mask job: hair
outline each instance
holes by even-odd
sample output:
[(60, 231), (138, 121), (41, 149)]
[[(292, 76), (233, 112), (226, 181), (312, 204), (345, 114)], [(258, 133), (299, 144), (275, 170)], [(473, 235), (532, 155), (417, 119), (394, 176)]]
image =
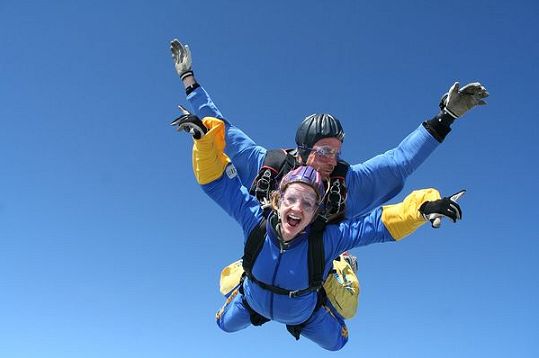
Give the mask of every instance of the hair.
[(279, 204), (281, 199), (281, 195), (279, 190), (275, 190), (270, 193), (270, 206), (273, 211), (277, 211), (279, 207)]

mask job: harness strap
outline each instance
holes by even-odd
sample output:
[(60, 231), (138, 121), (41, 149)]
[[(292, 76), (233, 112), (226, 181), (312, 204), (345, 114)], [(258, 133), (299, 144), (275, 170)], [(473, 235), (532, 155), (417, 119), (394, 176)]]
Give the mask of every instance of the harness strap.
[(317, 303), (310, 317), (305, 321), (299, 324), (295, 325), (286, 325), (286, 327), (289, 333), (297, 340), (299, 340), (302, 331), (307, 324), (307, 323), (312, 317), (322, 306), (327, 296), (325, 291), (323, 288), (317, 292), (319, 292), (317, 299)]
[(250, 317), (250, 320), (253, 325), (254, 326), (258, 326), (262, 325), (267, 322), (271, 320), (261, 315), (253, 309), (252, 308), (247, 302), (244, 295), (243, 286), (243, 278), (242, 276), (242, 281), (239, 288), (239, 292), (241, 293), (242, 297), (242, 303), (249, 313)]
[(252, 276), (252, 269), (255, 260), (262, 248), (264, 241), (266, 230), (266, 224), (267, 220), (264, 216), (259, 224), (252, 230), (245, 244), (244, 250), (244, 254), (242, 260), (242, 265), (245, 273), (248, 277)]
[(318, 291), (318, 288), (313, 287), (309, 287), (304, 289), (298, 290), (289, 290), (276, 286), (270, 285), (258, 280), (251, 272), (251, 275), (247, 275), (251, 281), (255, 282), (258, 285), (264, 289), (276, 294), (289, 296), (291, 298), (301, 296), (314, 291)]
[(308, 254), (309, 286), (318, 292), (323, 285), (324, 281), (325, 255), (324, 251), (323, 234), (326, 223), (319, 215), (312, 224), (311, 231), (308, 239), (309, 241)]
[(250, 190), (250, 194), (256, 197), (260, 202), (264, 199), (269, 199), (269, 195), (271, 191), (276, 189), (278, 182), (282, 176), (292, 170), (296, 165), (296, 160), (292, 151), (283, 149), (273, 149), (267, 151), (262, 166), (252, 184)]
[(345, 180), (349, 168), (349, 164), (343, 161), (339, 161), (330, 176), (329, 179), (328, 191), (324, 199), (324, 209), (321, 215), (325, 218), (328, 223), (335, 223), (344, 218), (345, 204), (346, 206), (347, 190)]

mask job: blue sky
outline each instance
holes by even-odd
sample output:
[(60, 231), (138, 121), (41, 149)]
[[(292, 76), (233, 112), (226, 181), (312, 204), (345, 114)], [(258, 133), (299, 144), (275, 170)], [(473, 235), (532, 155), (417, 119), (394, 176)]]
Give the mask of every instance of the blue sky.
[(459, 119), (446, 141), (410, 179), (394, 203), (412, 189), (434, 186), (447, 195), (465, 187), (468, 191), (462, 202), (464, 220), (456, 225), (446, 222), (437, 232), (425, 226), (400, 243), (375, 245), (353, 251), (359, 258), (362, 293), (359, 314), (349, 322), (350, 341), (341, 353), (368, 357), (538, 357), (538, 294), (537, 163), (539, 57), (538, 4), (533, 1), (358, 1), (21, 1), (5, 0), (0, 3), (0, 121), (0, 357), (233, 357), (240, 355), (296, 357), (300, 354), (331, 355), (305, 339), (295, 342), (280, 324), (272, 323), (233, 334), (219, 331), (213, 316), (222, 303), (217, 280), (221, 268), (242, 254), (240, 228), (203, 194), (192, 177), (190, 159), (191, 140), (167, 125), (177, 115), (176, 104), (187, 104), (169, 55), (169, 41), (176, 36), (191, 45), (195, 72), (226, 117), (267, 147), (292, 146), (296, 127), (304, 116), (314, 112), (329, 112), (340, 118), (347, 132), (343, 157), (354, 164), (391, 148), (437, 110), (438, 100), (454, 81), (480, 81), (490, 90), (489, 104)]

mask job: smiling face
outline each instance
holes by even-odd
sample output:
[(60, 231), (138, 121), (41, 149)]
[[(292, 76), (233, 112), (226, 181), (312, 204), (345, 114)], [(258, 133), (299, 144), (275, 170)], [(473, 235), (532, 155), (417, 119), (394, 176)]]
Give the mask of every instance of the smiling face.
[(292, 183), (287, 187), (280, 200), (278, 211), (281, 218), (281, 235), (284, 241), (288, 241), (292, 239), (304, 230), (307, 225), (310, 224), (318, 207), (318, 198), (316, 193), (312, 187), (308, 185), (300, 183)]
[(341, 141), (336, 138), (323, 138), (315, 143), (312, 150), (307, 158), (306, 165), (309, 165), (316, 169), (324, 180), (327, 180), (337, 164), (338, 158), (342, 145)]

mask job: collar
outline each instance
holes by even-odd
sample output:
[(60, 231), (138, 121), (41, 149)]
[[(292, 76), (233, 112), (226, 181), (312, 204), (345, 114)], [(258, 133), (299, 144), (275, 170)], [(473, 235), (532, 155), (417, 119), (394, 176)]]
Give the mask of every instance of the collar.
[(291, 240), (287, 242), (281, 238), (280, 229), (280, 223), (278, 219), (278, 216), (274, 211), (269, 217), (266, 224), (266, 231), (270, 240), (275, 246), (279, 247), (281, 252), (286, 250), (291, 249), (299, 245), (303, 242), (307, 240), (310, 232), (312, 224), (310, 224), (306, 227), (304, 231), (300, 233), (295, 237)]

